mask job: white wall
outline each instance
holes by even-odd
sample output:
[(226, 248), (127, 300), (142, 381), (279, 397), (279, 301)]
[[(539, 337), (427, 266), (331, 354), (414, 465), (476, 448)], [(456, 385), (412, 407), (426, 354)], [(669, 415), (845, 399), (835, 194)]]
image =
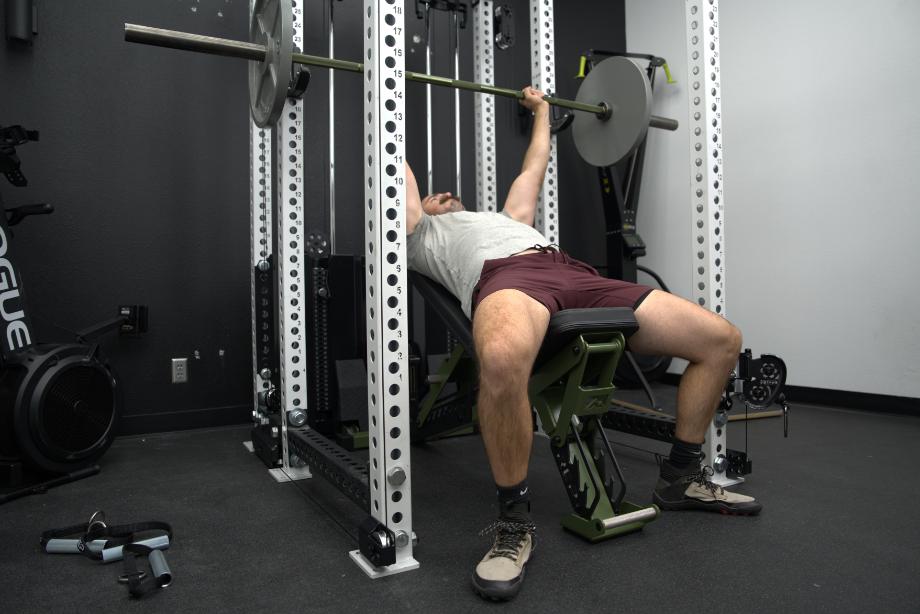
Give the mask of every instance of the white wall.
[[(746, 347), (783, 356), (790, 368), (789, 384), (920, 398), (920, 113), (920, 2), (913, 0), (826, 0), (761, 2), (722, 0), (720, 7), (722, 96), (726, 221), (726, 315), (744, 331)], [(677, 133), (650, 132), (638, 227), (650, 250), (643, 263), (660, 272), (678, 295), (690, 296), (691, 269), (687, 79), (684, 0), (626, 0), (628, 50), (665, 56), (678, 83), (667, 87), (660, 78), (653, 113), (679, 118), (683, 129)]]

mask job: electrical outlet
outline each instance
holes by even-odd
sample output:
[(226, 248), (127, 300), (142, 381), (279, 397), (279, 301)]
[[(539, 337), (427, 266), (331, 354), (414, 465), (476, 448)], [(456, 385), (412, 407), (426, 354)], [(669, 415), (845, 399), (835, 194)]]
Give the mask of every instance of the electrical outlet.
[(172, 358), (172, 383), (176, 384), (179, 383), (184, 383), (188, 382), (188, 358)]

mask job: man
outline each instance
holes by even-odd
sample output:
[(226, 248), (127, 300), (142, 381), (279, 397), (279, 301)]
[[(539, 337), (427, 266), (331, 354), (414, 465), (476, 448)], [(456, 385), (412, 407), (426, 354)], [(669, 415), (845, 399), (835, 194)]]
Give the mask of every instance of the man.
[(653, 500), (663, 510), (701, 509), (743, 515), (757, 514), (762, 506), (752, 498), (726, 491), (710, 482), (711, 468), (701, 466), (701, 445), (741, 346), (741, 333), (728, 321), (686, 300), (649, 287), (600, 277), (594, 269), (547, 245), (548, 241), (532, 225), (550, 151), (549, 107), (538, 90), (528, 86), (520, 103), (534, 114), (532, 135), (519, 176), (513, 182), (501, 213), (469, 212), (449, 192), (420, 198), (416, 181), (407, 165), (407, 247), (409, 267), (441, 283), (459, 299), (466, 314), (471, 317), (479, 372), (478, 421), (498, 495), (499, 519), (490, 529), (496, 532), (494, 544), (473, 572), (472, 585), (481, 596), (508, 600), (520, 590), (525, 568), (534, 546), (534, 526), (531, 521), (527, 473), (533, 433), (527, 382), (552, 314), (560, 309), (594, 307), (632, 307), (640, 327), (627, 343), (634, 352), (681, 357), (689, 362), (678, 388), (676, 438), (668, 459), (662, 461)]

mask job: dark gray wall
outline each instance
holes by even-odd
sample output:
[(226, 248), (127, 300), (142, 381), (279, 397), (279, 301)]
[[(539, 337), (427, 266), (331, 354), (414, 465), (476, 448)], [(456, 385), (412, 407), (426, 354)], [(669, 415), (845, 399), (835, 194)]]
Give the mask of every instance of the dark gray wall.
[[(220, 36), (246, 37), (246, 1), (237, 0), (94, 2), (69, 3), (36, 0), (39, 34), (32, 49), (0, 45), (0, 122), (40, 129), (42, 140), (19, 148), (30, 187), (18, 190), (3, 181), (0, 189), (9, 204), (48, 200), (58, 209), (50, 218), (31, 219), (18, 228), (14, 247), (20, 255), (28, 294), (38, 316), (35, 325), (42, 340), (65, 340), (70, 331), (114, 315), (118, 303), (142, 303), (150, 306), (150, 334), (140, 339), (109, 338), (103, 344), (123, 380), (126, 404), (125, 428), (133, 431), (243, 421), (249, 392), (248, 171), (246, 65), (240, 62), (126, 44), (122, 34), (124, 22), (146, 23)], [(170, 357), (189, 356), (191, 380), (187, 385), (170, 385)]]
[[(30, 186), (19, 190), (1, 181), (0, 191), (8, 205), (47, 201), (58, 207), (51, 217), (30, 220), (18, 228), (14, 248), (19, 255), (38, 334), (43, 340), (67, 340), (71, 331), (113, 315), (120, 302), (150, 305), (150, 332), (140, 339), (110, 338), (102, 343), (123, 379), (126, 403), (124, 432), (139, 432), (246, 421), (250, 400), (250, 365), (248, 173), (248, 99), (245, 62), (123, 43), (124, 21), (228, 37), (247, 38), (247, 0), (178, 0), (69, 3), (37, 0), (39, 34), (31, 48), (0, 44), (0, 124), (41, 129), (41, 141), (19, 149)], [(354, 179), (361, 174), (361, 79), (340, 72), (336, 78), (337, 208), (337, 252), (361, 252), (362, 182)], [(624, 40), (622, 1), (556, 2), (557, 93), (574, 99), (579, 52), (588, 47), (620, 48)], [(594, 231), (602, 222), (595, 170), (579, 160), (567, 133), (559, 137), (561, 244), (576, 256), (595, 263), (604, 260), (604, 238)], [(306, 100), (307, 132), (314, 144), (305, 168), (313, 199), (308, 222), (318, 228), (326, 219), (327, 74), (317, 68)], [(518, 168), (528, 137), (521, 133), (515, 101), (498, 99), (499, 189), (504, 194)], [(527, 3), (515, 2), (518, 43), (511, 51), (496, 51), (496, 83), (513, 87), (527, 85), (530, 71)], [(453, 169), (452, 91), (435, 89), (436, 189), (451, 190)], [(420, 176), (425, 172), (424, 87), (409, 85), (407, 105), (408, 158)], [(360, 59), (361, 2), (347, 0), (336, 4), (337, 56)], [(465, 200), (474, 207), (473, 94), (463, 92)], [(308, 2), (306, 49), (318, 54), (325, 53), (325, 2)], [(424, 71), (424, 43), (413, 43), (413, 35), (424, 32), (410, 1), (406, 8), (407, 69)], [(448, 17), (437, 14), (433, 42), (439, 56), (433, 72), (450, 74)], [(190, 383), (171, 385), (169, 358), (190, 357)], [(462, 32), (462, 77), (472, 79), (472, 32)]]

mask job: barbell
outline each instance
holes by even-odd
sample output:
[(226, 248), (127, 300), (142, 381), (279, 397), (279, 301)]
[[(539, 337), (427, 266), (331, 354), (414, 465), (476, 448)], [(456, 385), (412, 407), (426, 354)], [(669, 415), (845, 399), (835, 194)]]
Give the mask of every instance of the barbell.
[[(305, 65), (359, 73), (365, 71), (362, 63), (295, 52), (293, 45), (293, 15), (290, 0), (256, 0), (250, 24), (250, 42), (207, 36), (128, 23), (124, 25), (125, 41), (249, 60), (250, 107), (254, 121), (261, 127), (275, 124), (282, 113), (294, 65)], [(574, 101), (547, 95), (543, 99), (551, 105), (581, 112), (573, 124), (572, 135), (577, 150), (585, 161), (595, 166), (610, 166), (635, 151), (643, 139), (649, 126), (669, 130), (677, 130), (678, 121), (651, 115), (651, 90), (648, 79), (640, 67), (625, 57), (611, 57), (599, 63), (586, 75)], [(523, 100), (523, 91), (404, 70), (405, 80)]]

